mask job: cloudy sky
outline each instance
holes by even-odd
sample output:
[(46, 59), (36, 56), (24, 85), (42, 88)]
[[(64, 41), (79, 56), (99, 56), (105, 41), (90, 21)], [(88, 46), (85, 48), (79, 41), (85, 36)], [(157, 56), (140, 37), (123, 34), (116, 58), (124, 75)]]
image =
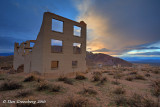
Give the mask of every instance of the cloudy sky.
[(0, 15), (1, 13), (0, 22), (0, 53), (4, 53), (13, 52), (13, 47), (14, 42), (19, 42), (19, 43), (23, 41), (32, 39), (36, 39), (38, 33), (41, 25), (44, 12), (48, 11), (76, 21), (84, 20), (87, 24), (87, 49), (88, 51), (104, 53), (119, 57), (141, 57), (148, 58), (146, 57), (155, 58), (160, 57), (160, 0), (0, 0)]

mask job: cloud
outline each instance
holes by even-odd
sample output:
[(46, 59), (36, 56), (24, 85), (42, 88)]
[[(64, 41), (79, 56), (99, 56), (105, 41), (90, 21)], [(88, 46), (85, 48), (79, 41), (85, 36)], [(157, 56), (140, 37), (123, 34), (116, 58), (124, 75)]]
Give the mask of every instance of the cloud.
[[(149, 0), (118, 0), (120, 1), (114, 0), (82, 0), (84, 1), (76, 5), (80, 12), (80, 13), (76, 20), (82, 20), (86, 22), (89, 30), (88, 32), (87, 45), (88, 48), (92, 48), (94, 50), (103, 49), (101, 48), (106, 48), (113, 51), (111, 54), (113, 55), (125, 52), (131, 50), (128, 47), (138, 46), (138, 45), (150, 43), (160, 40), (160, 35), (159, 37), (160, 32), (159, 28), (160, 22), (160, 12), (159, 14), (160, 9), (159, 4), (160, 6), (160, 1), (158, 0), (153, 1)], [(152, 49), (150, 48), (148, 47), (148, 49)], [(145, 48), (147, 47), (142, 47)]]
[(133, 55), (147, 55), (158, 56), (156, 55), (160, 56), (160, 52), (146, 52), (142, 53), (137, 53)]
[(135, 48), (136, 50), (147, 49), (160, 49), (160, 47), (139, 47)]
[(94, 52), (108, 52), (111, 51), (105, 48), (103, 48), (101, 49), (91, 51)]

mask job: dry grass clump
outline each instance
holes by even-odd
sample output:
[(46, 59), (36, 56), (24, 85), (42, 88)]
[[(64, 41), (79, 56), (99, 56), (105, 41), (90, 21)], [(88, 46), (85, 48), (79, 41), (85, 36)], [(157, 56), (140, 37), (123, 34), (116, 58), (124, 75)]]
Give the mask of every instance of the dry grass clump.
[(41, 82), (38, 86), (36, 90), (39, 91), (43, 91), (47, 90), (51, 92), (60, 92), (62, 88), (62, 86), (56, 84), (52, 85), (46, 82)]
[(68, 79), (67, 77), (61, 75), (60, 77), (59, 75), (58, 81), (64, 81)]
[(97, 93), (98, 92), (90, 88), (83, 88), (83, 89), (80, 93), (80, 94), (89, 95), (96, 95)]
[(139, 95), (135, 93), (128, 99), (127, 104), (132, 107), (158, 107), (158, 103), (154, 102), (152, 99), (147, 96), (145, 96)]
[(107, 77), (103, 77), (103, 79), (102, 77), (99, 83), (97, 83), (97, 86), (101, 85), (105, 85), (103, 84), (108, 81)]
[(40, 83), (37, 88), (36, 90), (39, 91), (49, 90), (51, 88), (49, 84), (46, 82), (40, 82)]
[(30, 82), (35, 81), (39, 82), (43, 81), (43, 79), (35, 75), (29, 75), (29, 76), (25, 78), (23, 82)]
[(132, 75), (136, 75), (138, 73), (135, 71), (133, 71), (128, 74)]
[(101, 84), (104, 84), (104, 82), (108, 81), (107, 77), (103, 77), (100, 81)]
[(0, 80), (5, 80), (5, 78), (1, 77), (0, 76)]
[(132, 107), (158, 107), (158, 102), (155, 102), (154, 100), (147, 96), (143, 96), (135, 93), (130, 97), (128, 98), (124, 97), (126, 96), (120, 95), (114, 97), (114, 101), (117, 106), (121, 106)]
[(101, 77), (102, 77), (102, 73), (100, 72), (93, 72), (93, 78), (92, 76), (93, 81), (100, 81)]
[(73, 85), (73, 81), (70, 79), (64, 76), (60, 76), (58, 79), (58, 81), (62, 81), (67, 84)]
[(67, 79), (63, 82), (70, 85), (73, 85), (73, 81), (71, 79)]
[(77, 74), (75, 78), (75, 79), (79, 80), (83, 80), (87, 78), (85, 76), (81, 74)]
[(90, 106), (88, 99), (82, 98), (75, 98), (71, 97), (70, 99), (69, 97), (69, 101), (66, 101), (62, 107), (86, 107)]
[(146, 80), (144, 76), (137, 74), (135, 75), (135, 79), (144, 80)]
[(156, 69), (158, 70), (153, 70), (152, 73), (157, 74), (159, 74), (160, 72), (160, 70)]
[(144, 75), (147, 77), (149, 77), (152, 76), (148, 73)]
[(130, 76), (129, 76), (125, 78), (127, 81), (133, 81), (134, 78)]
[(0, 87), (0, 91), (4, 91), (11, 90), (19, 89), (23, 87), (20, 83), (12, 81), (7, 81), (3, 83), (2, 83)]
[(16, 96), (17, 97), (26, 97), (32, 95), (32, 91), (30, 90), (23, 90), (19, 92), (18, 92)]
[(152, 94), (156, 96), (157, 97), (159, 97), (160, 95), (160, 79), (158, 80), (152, 81), (151, 86), (152, 86), (151, 90)]
[(118, 79), (122, 79), (120, 78), (124, 75), (122, 73), (116, 72), (115, 71), (113, 78)]
[(26, 77), (23, 82), (29, 82), (36, 81), (36, 77), (33, 75)]
[(114, 75), (114, 73), (113, 72), (109, 72), (108, 75)]
[(111, 83), (115, 85), (119, 85), (121, 83), (116, 80), (111, 82)]
[(101, 72), (103, 73), (109, 73), (111, 71), (106, 71), (108, 70)]
[(120, 87), (116, 88), (113, 92), (113, 93), (118, 94), (124, 94), (126, 92), (124, 88), (123, 87)]
[(51, 92), (61, 92), (59, 91), (63, 88), (59, 85), (53, 85), (51, 89)]
[(117, 95), (119, 96), (114, 96), (114, 101), (117, 106), (126, 106), (127, 104), (127, 98), (126, 97), (122, 95)]

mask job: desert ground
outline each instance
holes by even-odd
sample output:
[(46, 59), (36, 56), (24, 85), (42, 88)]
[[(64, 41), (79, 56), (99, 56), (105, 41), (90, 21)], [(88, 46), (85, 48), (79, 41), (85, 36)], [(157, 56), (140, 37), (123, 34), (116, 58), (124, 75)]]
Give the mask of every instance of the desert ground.
[[(123, 107), (160, 107), (160, 67), (147, 66), (143, 66), (137, 67), (139, 66), (129, 67), (122, 67), (104, 66), (100, 68), (96, 67), (88, 67), (88, 70), (85, 72), (81, 72), (75, 73), (77, 72), (66, 74), (41, 74), (37, 72), (30, 73), (18, 72), (11, 69), (7, 70), (1, 69), (0, 72), (0, 107), (118, 107), (116, 106)], [(33, 101), (37, 101), (35, 104), (31, 103), (17, 103), (16, 101), (20, 102), (21, 101), (29, 101), (27, 100)]]

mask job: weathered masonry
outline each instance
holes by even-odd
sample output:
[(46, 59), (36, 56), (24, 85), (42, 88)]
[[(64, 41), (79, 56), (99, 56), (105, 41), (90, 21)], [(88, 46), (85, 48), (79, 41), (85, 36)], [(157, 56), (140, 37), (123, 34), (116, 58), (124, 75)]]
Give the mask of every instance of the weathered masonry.
[(49, 12), (45, 12), (43, 18), (43, 20), (40, 31), (38, 35), (36, 40), (29, 40), (20, 44), (19, 43), (15, 43), (14, 50), (14, 68), (16, 71), (19, 66), (24, 65), (24, 72), (30, 72), (37, 71), (43, 73), (62, 72), (66, 73), (71, 72), (82, 72), (86, 71), (86, 59), (85, 61), (86, 55), (86, 24), (82, 21), (79, 23), (63, 17), (57, 15)]

